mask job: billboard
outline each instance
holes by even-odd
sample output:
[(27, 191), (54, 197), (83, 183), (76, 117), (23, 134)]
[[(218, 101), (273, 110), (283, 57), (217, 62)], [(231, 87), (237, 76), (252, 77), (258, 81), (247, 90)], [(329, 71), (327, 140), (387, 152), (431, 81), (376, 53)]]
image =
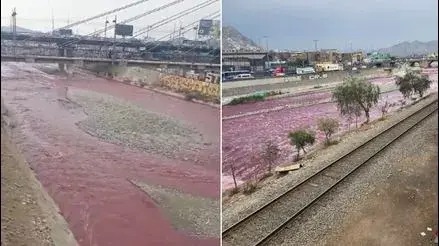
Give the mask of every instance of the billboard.
[(72, 29), (59, 29), (58, 31), (60, 35), (64, 35), (68, 36), (72, 35)]
[(133, 36), (133, 25), (117, 24), (116, 23), (115, 29), (116, 35), (123, 36)]
[(209, 19), (203, 19), (201, 20), (200, 20), (198, 28), (198, 35), (201, 36), (207, 36), (211, 35), (211, 33), (213, 25), (213, 20)]

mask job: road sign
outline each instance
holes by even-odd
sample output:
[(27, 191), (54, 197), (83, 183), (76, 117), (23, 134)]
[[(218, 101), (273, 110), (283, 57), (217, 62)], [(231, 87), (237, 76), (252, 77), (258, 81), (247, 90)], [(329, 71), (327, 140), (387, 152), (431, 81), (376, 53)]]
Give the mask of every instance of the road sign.
[(133, 25), (117, 24), (116, 23), (115, 29), (116, 35), (123, 36), (133, 36)]
[(60, 29), (59, 32), (60, 35), (71, 36), (72, 34), (72, 29)]
[(200, 36), (209, 36), (211, 33), (213, 25), (213, 20), (209, 19), (203, 19), (199, 21), (198, 34)]

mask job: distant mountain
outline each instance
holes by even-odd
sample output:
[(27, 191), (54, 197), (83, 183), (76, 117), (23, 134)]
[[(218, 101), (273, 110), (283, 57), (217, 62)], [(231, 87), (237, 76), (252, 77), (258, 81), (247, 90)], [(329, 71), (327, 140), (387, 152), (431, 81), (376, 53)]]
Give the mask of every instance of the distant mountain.
[[(24, 28), (17, 26), (16, 29), (17, 32), (20, 33), (38, 33), (40, 32), (36, 31), (30, 29)], [(8, 26), (1, 26), (1, 31), (4, 32), (12, 32), (12, 27)]]
[(222, 48), (225, 52), (226, 50), (247, 51), (256, 51), (263, 50), (262, 48), (257, 45), (254, 41), (240, 33), (237, 29), (231, 26), (223, 26), (222, 29)]
[(388, 53), (393, 56), (401, 57), (405, 57), (415, 55), (424, 55), (433, 53), (438, 51), (438, 43), (437, 39), (432, 41), (426, 42), (417, 41), (409, 42), (403, 42), (387, 48), (379, 49), (378, 52), (383, 53)]

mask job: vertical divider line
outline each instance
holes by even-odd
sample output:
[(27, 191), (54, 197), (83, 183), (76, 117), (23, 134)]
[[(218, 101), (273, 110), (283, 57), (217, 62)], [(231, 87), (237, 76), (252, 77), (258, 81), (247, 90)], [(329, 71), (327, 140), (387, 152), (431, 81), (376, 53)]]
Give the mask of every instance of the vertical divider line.
[(222, 211), (222, 197), (223, 193), (222, 188), (222, 181), (223, 177), (222, 173), (223, 167), (223, 162), (222, 141), (222, 129), (223, 131), (222, 124), (222, 76), (222, 56), (223, 48), (222, 50), (223, 45), (222, 41), (223, 41), (222, 37), (223, 33), (222, 34), (223, 29), (222, 28), (223, 23), (222, 14), (223, 16), (222, 7), (222, 1), (223, 0), (219, 1), (220, 17), (220, 33), (219, 37), (220, 45), (220, 55), (219, 59), (220, 65), (219, 73), (220, 78), (219, 91), (220, 96), (219, 100), (220, 106), (220, 118), (219, 116), (220, 124), (220, 146), (219, 144), (220, 152), (220, 169), (219, 167), (220, 173), (220, 198), (219, 202), (220, 206), (220, 232), (219, 236), (220, 242), (220, 246), (222, 246), (222, 224), (223, 220)]

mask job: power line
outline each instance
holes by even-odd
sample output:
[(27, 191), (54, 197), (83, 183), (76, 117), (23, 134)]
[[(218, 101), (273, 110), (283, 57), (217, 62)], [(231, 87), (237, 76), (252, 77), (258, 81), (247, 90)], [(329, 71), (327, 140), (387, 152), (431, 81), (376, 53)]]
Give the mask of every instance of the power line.
[[(117, 23), (118, 24), (125, 24), (143, 17), (148, 15), (159, 11), (167, 8), (183, 1), (184, 0), (176, 0), (176, 1), (163, 5), (154, 9), (148, 11), (141, 14), (128, 19), (122, 21)], [(114, 25), (108, 26), (105, 28), (94, 32), (87, 35), (85, 36), (91, 36), (98, 35), (107, 31), (110, 29), (111, 29), (115, 28), (116, 24), (116, 22)], [(62, 45), (62, 46), (66, 46), (74, 44), (80, 41), (78, 40), (73, 40), (75, 41), (70, 41), (63, 44)]]
[[(60, 30), (61, 29), (68, 29), (73, 27), (87, 22), (93, 20), (110, 14), (115, 13), (128, 8), (133, 7), (142, 3), (149, 1), (150, 0), (142, 0), (129, 4), (123, 6), (112, 10), (107, 11), (98, 15), (79, 21), (75, 22), (54, 30), (52, 30), (52, 32)], [(51, 32), (47, 32), (44, 34), (50, 34)], [(30, 39), (31, 38), (23, 40), (24, 41), (26, 41)]]
[(203, 2), (192, 7), (188, 9), (182, 11), (178, 13), (159, 21), (152, 24), (146, 27), (142, 28), (135, 32), (134, 38), (135, 37), (137, 37), (145, 33), (155, 29), (159, 27), (169, 23), (181, 17), (192, 13), (200, 9), (210, 5), (215, 2), (217, 2), (220, 0), (209, 0), (204, 2)]
[[(209, 0), (197, 5), (193, 7), (176, 14), (166, 19), (157, 22), (151, 25), (153, 27), (148, 31), (153, 30), (170, 22), (173, 20), (185, 15), (195, 12), (197, 10), (209, 5), (214, 2), (218, 2), (220, 0)], [(213, 18), (219, 17), (218, 11), (214, 13), (209, 15), (203, 18), (210, 18), (215, 19)], [(172, 35), (172, 32), (165, 35), (155, 41), (159, 41), (169, 37)], [(200, 21), (198, 20), (196, 21), (191, 23), (181, 28), (183, 29), (187, 28), (189, 26), (193, 26), (193, 25), (198, 23)], [(144, 33), (145, 32), (141, 32), (139, 33), (134, 35), (133, 38), (137, 37)], [(189, 31), (190, 29), (183, 32), (181, 33), (183, 34)], [(114, 43), (122, 43), (117, 41)], [(154, 48), (158, 46), (159, 45), (152, 47)], [(205, 5), (205, 4), (209, 2), (209, 4)], [(216, 17), (211, 17), (211, 16), (215, 16)]]
[(56, 30), (63, 29), (68, 29), (77, 25), (79, 25), (95, 19), (112, 14), (128, 8), (133, 7), (142, 3), (149, 1), (150, 0), (141, 0), (136, 2), (111, 10), (107, 11), (98, 15), (79, 21), (73, 23), (56, 29)]
[[(189, 28), (181, 33), (183, 34), (191, 30), (194, 25), (198, 24), (199, 20), (197, 20), (181, 28), (184, 29)], [(209, 19), (209, 18), (213, 19), (219, 17), (220, 15), (219, 11), (214, 12), (200, 19)], [(168, 34), (154, 41), (160, 41), (170, 37), (172, 34), (173, 33), (169, 34)], [(150, 50), (155, 48), (159, 46), (161, 44), (158, 44), (150, 48), (145, 50), (146, 51), (150, 51)]]
[[(176, 4), (183, 2), (185, 0), (177, 0), (172, 2), (161, 6), (151, 10), (138, 15), (122, 21), (117, 24), (125, 24), (134, 21), (143, 17), (159, 11), (167, 8)], [(95, 32), (87, 35), (94, 35), (102, 33), (105, 30), (103, 29), (102, 29)], [(112, 25), (107, 27), (107, 30), (115, 28), (115, 25)]]

